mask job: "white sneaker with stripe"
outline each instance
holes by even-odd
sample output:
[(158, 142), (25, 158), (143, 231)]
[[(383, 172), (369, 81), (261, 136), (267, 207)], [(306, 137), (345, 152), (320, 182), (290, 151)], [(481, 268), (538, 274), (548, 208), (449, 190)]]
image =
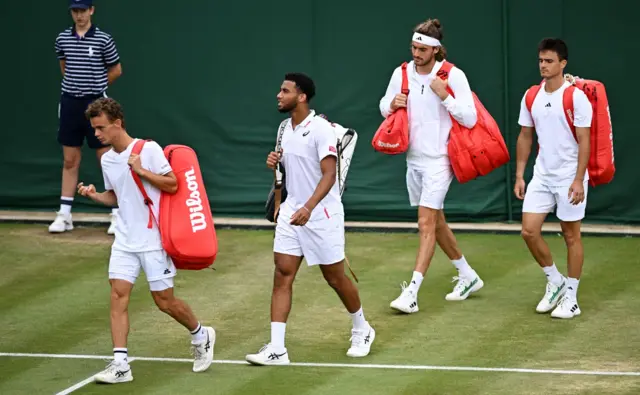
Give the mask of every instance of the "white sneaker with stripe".
[(411, 290), (406, 281), (401, 284), (402, 291), (400, 296), (390, 303), (390, 307), (396, 310), (409, 314), (414, 313), (419, 311), (417, 299), (417, 293)]
[(271, 344), (268, 344), (260, 349), (258, 353), (246, 355), (246, 361), (254, 365), (259, 365), (263, 366), (272, 365), (286, 365), (290, 363), (290, 362), (286, 348), (279, 350)]
[(551, 312), (551, 317), (556, 318), (566, 319), (570, 319), (581, 314), (581, 311), (578, 305), (577, 301), (575, 297), (568, 295), (564, 295), (555, 309)]
[(467, 299), (470, 294), (479, 291), (484, 285), (483, 281), (477, 274), (473, 277), (459, 276), (454, 277), (452, 281), (458, 281), (454, 288), (452, 292), (446, 295), (445, 299), (448, 301), (461, 301)]
[(539, 313), (546, 313), (550, 311), (555, 308), (558, 303), (565, 294), (567, 290), (566, 280), (565, 277), (560, 285), (556, 285), (550, 282), (548, 282), (546, 286), (546, 290), (545, 294), (537, 306), (535, 310)]

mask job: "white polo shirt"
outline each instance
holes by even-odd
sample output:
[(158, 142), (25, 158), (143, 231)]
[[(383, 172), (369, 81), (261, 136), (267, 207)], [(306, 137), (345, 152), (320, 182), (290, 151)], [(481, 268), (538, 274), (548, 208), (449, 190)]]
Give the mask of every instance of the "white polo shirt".
[[(322, 118), (315, 116), (315, 111), (312, 110), (309, 116), (294, 129), (292, 128), (291, 119), (288, 119), (282, 137), (282, 146), (283, 154), (282, 163), (285, 168), (287, 196), (279, 212), (284, 216), (289, 217), (305, 204), (313, 194), (322, 177), (322, 173), (320, 165), (321, 160), (330, 155), (337, 157), (337, 137), (329, 122)], [(319, 203), (313, 211), (310, 220), (318, 219), (327, 214), (332, 215), (345, 215), (339, 191), (339, 185), (336, 173), (336, 181), (327, 195)]]
[[(132, 252), (138, 252), (162, 250), (161, 235), (154, 220), (151, 230), (147, 227), (149, 219), (149, 212), (141, 192), (135, 182), (127, 163), (137, 138), (122, 153), (116, 153), (112, 148), (102, 156), (101, 163), (104, 180), (105, 189), (114, 191), (117, 197), (119, 209), (116, 214), (117, 218), (115, 233), (115, 238), (112, 248), (123, 251)], [(161, 147), (155, 142), (146, 142), (140, 154), (141, 164), (143, 168), (156, 174), (165, 175), (172, 171), (171, 167), (165, 156)], [(154, 215), (158, 219), (161, 191), (143, 179), (142, 180), (145, 190), (153, 203), (152, 207)]]
[[(571, 84), (565, 81), (562, 87), (551, 93), (546, 92), (543, 85), (533, 102), (531, 114), (526, 108), (526, 91), (522, 99), (519, 120), (519, 124), (524, 127), (534, 127), (540, 148), (534, 167), (534, 175), (543, 185), (552, 186), (570, 186), (576, 175), (578, 163), (578, 144), (570, 128), (565, 115), (563, 105), (563, 92)], [(593, 109), (587, 97), (581, 90), (576, 88), (573, 95), (574, 107), (574, 127), (591, 127)], [(588, 170), (584, 176), (584, 181), (588, 180)]]

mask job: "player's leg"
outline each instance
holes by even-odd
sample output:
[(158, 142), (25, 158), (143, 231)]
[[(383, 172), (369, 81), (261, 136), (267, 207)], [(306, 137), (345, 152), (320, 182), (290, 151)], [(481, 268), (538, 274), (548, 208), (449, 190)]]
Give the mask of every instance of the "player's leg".
[(458, 272), (458, 276), (453, 279), (457, 282), (452, 292), (446, 295), (445, 299), (451, 301), (456, 301), (465, 300), (471, 293), (479, 291), (484, 285), (483, 281), (469, 264), (457, 245), (457, 241), (451, 229), (446, 222), (443, 210), (439, 210), (436, 226), (436, 237), (437, 243), (454, 265)]
[(331, 215), (326, 211), (321, 215), (312, 219), (304, 228), (300, 229), (300, 240), (302, 251), (309, 266), (319, 266), (325, 280), (334, 290), (344, 305), (352, 320), (351, 345), (347, 352), (347, 356), (354, 357), (363, 357), (369, 354), (371, 346), (375, 338), (375, 331), (365, 318), (362, 305), (357, 287), (346, 275), (344, 266), (345, 252), (344, 216), (340, 214)]
[[(414, 313), (419, 311), (417, 300), (417, 293), (422, 282), (424, 273), (414, 270), (411, 281), (409, 286), (405, 280), (401, 285), (402, 290), (400, 296), (390, 303), (390, 307), (396, 310), (406, 313)], [(406, 182), (410, 205), (417, 208), (421, 202), (421, 196), (423, 195), (425, 172), (419, 169), (408, 167), (406, 175)], [(423, 237), (423, 232), (428, 232), (427, 225), (429, 220), (424, 216), (430, 213), (425, 207), (418, 207), (418, 222), (420, 242), (417, 262), (420, 258), (420, 252), (426, 245), (426, 237)], [(436, 216), (432, 214), (434, 223), (433, 227), (435, 232), (435, 226)], [(433, 236), (433, 250), (435, 247), (435, 233)]]
[(193, 372), (201, 372), (207, 370), (213, 361), (216, 336), (214, 328), (202, 325), (188, 304), (183, 300), (175, 296), (173, 278), (176, 274), (176, 269), (171, 259), (164, 250), (139, 253), (143, 268), (148, 279), (150, 289), (154, 302), (161, 311), (170, 316), (188, 330), (191, 336), (191, 350), (194, 357)]
[(566, 291), (566, 278), (560, 274), (554, 262), (549, 248), (546, 242), (542, 236), (542, 226), (549, 212), (553, 211), (555, 207), (555, 200), (552, 193), (548, 187), (540, 184), (537, 180), (533, 179), (530, 184), (525, 194), (525, 198), (523, 204), (523, 210), (522, 229), (521, 234), (531, 254), (542, 269), (547, 279), (546, 291), (536, 308), (536, 312), (543, 313), (551, 311), (557, 304)]
[(344, 264), (344, 259), (337, 263), (331, 264), (320, 264), (320, 268), (327, 283), (332, 287), (339, 297), (347, 310), (352, 320), (351, 341), (351, 345), (347, 352), (347, 356), (354, 357), (363, 357), (369, 355), (376, 333), (365, 317), (362, 305), (357, 287), (345, 273)]
[(558, 307), (552, 312), (551, 316), (555, 318), (570, 318), (582, 314), (576, 298), (584, 260), (584, 250), (581, 235), (581, 224), (585, 215), (588, 185), (586, 181), (584, 186), (585, 194), (585, 200), (577, 205), (572, 205), (569, 200), (568, 195), (568, 188), (558, 188), (555, 195), (558, 202), (558, 206), (557, 215), (560, 220), (561, 227), (567, 250), (568, 275), (567, 278), (567, 290), (564, 296), (560, 301)]
[[(100, 142), (95, 135), (95, 132), (90, 123), (85, 117), (85, 123), (83, 126), (84, 132), (87, 140), (87, 144), (90, 148), (95, 150), (98, 163), (99, 167), (101, 164), (101, 158), (103, 154), (107, 152), (110, 148), (110, 146), (105, 145)], [(118, 208), (117, 206), (111, 208), (110, 219), (110, 224), (107, 231), (108, 234), (113, 235), (115, 234), (116, 220), (116, 216)], [(91, 103), (88, 101), (87, 106)]]
[(274, 274), (271, 304), (271, 341), (256, 353), (246, 355), (246, 360), (255, 365), (282, 365), (290, 362), (285, 342), (286, 324), (292, 304), (292, 286), (301, 263), (303, 255), (299, 240), (297, 229), (290, 225), (290, 218), (280, 214), (278, 218), (274, 240)]
[(59, 105), (59, 123), (57, 140), (63, 149), (63, 158), (60, 207), (56, 213), (56, 217), (49, 227), (49, 232), (54, 233), (60, 233), (72, 230), (73, 226), (71, 211), (77, 187), (79, 170), (81, 159), (81, 148), (84, 136), (81, 133), (78, 127), (78, 110), (74, 99), (62, 96)]
[(130, 295), (140, 269), (140, 262), (134, 254), (116, 250), (112, 250), (109, 265), (109, 281), (111, 286), (110, 299), (110, 318), (114, 360), (108, 365), (106, 369), (95, 376), (95, 382), (112, 384), (133, 381), (131, 369), (128, 363), (128, 356), (127, 341), (130, 327), (129, 323), (128, 308)]

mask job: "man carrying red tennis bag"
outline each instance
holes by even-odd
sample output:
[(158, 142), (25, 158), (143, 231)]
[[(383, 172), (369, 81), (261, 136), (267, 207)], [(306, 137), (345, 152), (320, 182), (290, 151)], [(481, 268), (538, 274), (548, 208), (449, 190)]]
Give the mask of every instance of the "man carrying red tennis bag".
[[(503, 137), (496, 122), (480, 101), (474, 92), (472, 93), (477, 115), (477, 121), (474, 127), (469, 129), (463, 126), (451, 115), (452, 126), (447, 147), (450, 162), (456, 179), (461, 183), (465, 183), (478, 177), (486, 175), (505, 164), (511, 159)], [(392, 155), (400, 154), (407, 151), (409, 142), (409, 129), (408, 114), (405, 107), (400, 107), (388, 116), (379, 127), (372, 141), (373, 148), (379, 152)], [(436, 75), (443, 80), (447, 80), (449, 74), (454, 65), (447, 61), (445, 61)], [(402, 94), (409, 95), (406, 61), (402, 66)], [(455, 98), (453, 90), (447, 85), (447, 92)]]
[[(574, 136), (577, 142), (576, 131), (573, 120), (574, 109), (573, 100), (573, 93), (575, 89), (580, 89), (585, 93), (593, 109), (593, 116), (590, 131), (590, 155), (587, 168), (589, 176), (589, 185), (594, 186), (610, 183), (614, 177), (615, 171), (613, 143), (612, 128), (610, 112), (606, 91), (603, 83), (593, 80), (586, 80), (567, 74), (564, 78), (572, 84), (563, 91), (563, 105), (565, 116)], [(530, 113), (535, 98), (543, 84), (532, 86), (528, 91), (525, 99), (525, 103)]]
[[(152, 202), (149, 198), (139, 176), (131, 170), (132, 175), (144, 198), (149, 210), (149, 219), (148, 228), (152, 228), (154, 218), (161, 234), (163, 248), (172, 259), (176, 268), (186, 270), (200, 270), (210, 267), (214, 262), (218, 251), (218, 247), (214, 223), (199, 164), (195, 151), (188, 146), (175, 144), (164, 147), (164, 153), (177, 179), (178, 188), (175, 194), (162, 192), (159, 205), (159, 218), (155, 218), (150, 206)], [(133, 154), (139, 155), (146, 141), (138, 139), (132, 150)]]

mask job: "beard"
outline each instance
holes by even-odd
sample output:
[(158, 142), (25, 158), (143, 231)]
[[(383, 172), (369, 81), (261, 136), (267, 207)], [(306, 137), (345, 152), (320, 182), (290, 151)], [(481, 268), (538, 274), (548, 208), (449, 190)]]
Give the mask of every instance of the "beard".
[(278, 108), (278, 111), (281, 113), (288, 113), (292, 111), (296, 108), (296, 106), (295, 104), (291, 104), (289, 105), (283, 105), (283, 106)]
[(431, 55), (431, 56), (427, 58), (423, 58), (419, 61), (415, 61), (415, 59), (414, 58), (414, 63), (418, 66), (423, 66), (427, 64), (431, 61), (434, 56), (435, 55)]

